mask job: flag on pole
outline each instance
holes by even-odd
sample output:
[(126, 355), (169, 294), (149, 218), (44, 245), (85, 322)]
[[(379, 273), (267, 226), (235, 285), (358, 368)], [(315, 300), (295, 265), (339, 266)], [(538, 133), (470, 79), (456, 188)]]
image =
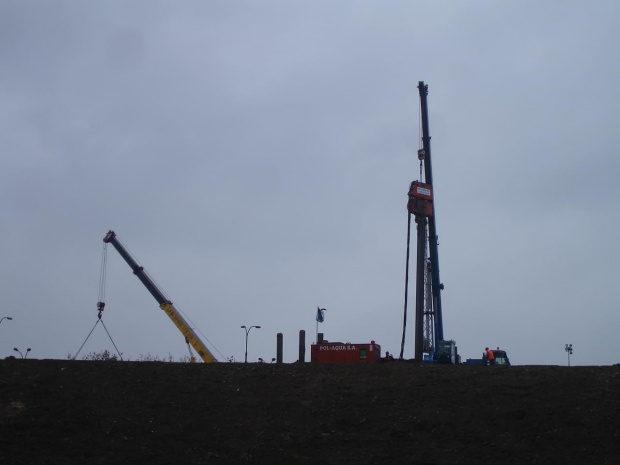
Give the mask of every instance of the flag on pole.
[(317, 306), (317, 310), (316, 321), (322, 323), (324, 320), (324, 316), (323, 312), (327, 310), (326, 309), (322, 309), (318, 307)]

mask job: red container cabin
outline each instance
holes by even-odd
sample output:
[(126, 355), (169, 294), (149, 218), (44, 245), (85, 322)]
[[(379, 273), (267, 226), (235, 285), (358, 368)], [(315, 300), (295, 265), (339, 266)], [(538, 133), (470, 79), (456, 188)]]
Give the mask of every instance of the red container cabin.
[(366, 363), (377, 362), (381, 360), (381, 347), (373, 341), (369, 343), (358, 344), (335, 342), (322, 342), (311, 345), (311, 363)]

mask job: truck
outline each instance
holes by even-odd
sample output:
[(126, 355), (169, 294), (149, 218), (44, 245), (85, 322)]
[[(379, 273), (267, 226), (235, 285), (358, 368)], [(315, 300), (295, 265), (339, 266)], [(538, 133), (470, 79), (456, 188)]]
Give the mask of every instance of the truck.
[[(218, 361), (217, 360), (183, 317), (179, 311), (173, 304), (156, 285), (143, 268), (137, 262), (118, 239), (114, 231), (109, 230), (102, 241), (107, 244), (112, 244), (129, 266), (133, 272), (156, 300), (161, 308), (168, 316), (185, 338), (186, 343), (192, 346), (205, 363), (210, 363)], [(190, 361), (195, 362), (195, 358), (192, 356)]]
[[(492, 350), (494, 357), (494, 365), (510, 366), (510, 361), (505, 350), (501, 350), (498, 346), (496, 349)], [(486, 353), (483, 353), (483, 357), (480, 359), (466, 359), (466, 365), (489, 365), (488, 358), (486, 357)]]

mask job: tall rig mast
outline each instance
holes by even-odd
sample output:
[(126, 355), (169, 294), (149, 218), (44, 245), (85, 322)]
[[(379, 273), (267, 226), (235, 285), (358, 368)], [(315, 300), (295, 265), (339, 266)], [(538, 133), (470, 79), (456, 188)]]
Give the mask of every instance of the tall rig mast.
[(405, 310), (403, 332), (403, 340), (401, 344), (401, 359), (403, 354), (407, 313), (407, 303), (409, 248), (411, 221), (411, 214), (415, 215), (415, 220), (417, 228), (416, 287), (415, 342), (415, 360), (421, 362), (424, 352), (432, 353), (436, 350), (439, 341), (444, 340), (443, 331), (441, 296), (440, 292), (443, 288), (439, 277), (438, 238), (436, 231), (436, 211), (434, 202), (432, 168), (427, 99), (428, 87), (420, 80), (418, 87), (420, 96), (422, 135), (422, 148), (418, 150), (418, 157), (420, 161), (420, 179), (411, 183), (408, 195), (408, 209), (409, 215), (407, 241), (407, 266), (405, 290)]
[[(438, 238), (436, 230), (436, 209), (433, 203), (433, 215), (428, 217), (428, 232), (429, 262), (431, 278), (432, 309), (435, 341), (440, 341), (444, 339), (443, 330), (442, 310), (441, 299), (441, 291), (444, 287), (440, 280), (439, 271), (438, 244)], [(418, 87), (420, 96), (422, 127), (422, 142), (424, 153), (424, 161), (425, 183), (433, 187), (433, 181), (431, 155), (431, 150), (429, 129), (427, 97), (428, 93), (428, 85), (425, 85), (423, 81), (419, 81)], [(432, 343), (432, 348), (436, 347), (436, 343)], [(418, 260), (422, 259), (418, 256)]]

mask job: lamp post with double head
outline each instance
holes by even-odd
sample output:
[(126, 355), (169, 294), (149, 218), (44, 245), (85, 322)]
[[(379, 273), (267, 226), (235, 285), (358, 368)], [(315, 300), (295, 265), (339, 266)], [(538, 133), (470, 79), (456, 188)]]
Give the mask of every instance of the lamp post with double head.
[(244, 325), (240, 327), (245, 330), (245, 336), (246, 334), (245, 341), (245, 362), (247, 365), (247, 355), (248, 341), (249, 333), (252, 328), (256, 328), (259, 329), (262, 327), (254, 325), (249, 327), (247, 327)]
[(27, 358), (28, 352), (31, 351), (31, 348), (27, 348), (25, 356), (18, 348), (14, 348), (14, 351), (18, 352), (20, 355), (22, 359), (23, 359)]

